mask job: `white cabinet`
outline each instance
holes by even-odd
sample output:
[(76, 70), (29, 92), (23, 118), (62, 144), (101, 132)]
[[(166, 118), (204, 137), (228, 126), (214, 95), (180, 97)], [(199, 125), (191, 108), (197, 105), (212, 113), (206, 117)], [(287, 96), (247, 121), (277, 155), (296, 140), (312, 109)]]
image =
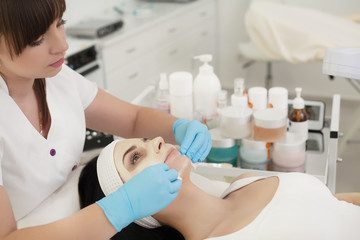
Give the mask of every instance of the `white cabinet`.
[(107, 37), (101, 40), (99, 44), (100, 52), (104, 66), (106, 83), (108, 91), (123, 100), (130, 101), (138, 94), (150, 84), (154, 84), (160, 73), (163, 72), (170, 73), (174, 71), (194, 71), (194, 62), (191, 58), (197, 54), (210, 53), (216, 56), (216, 0), (199, 0), (194, 2), (183, 4), (158, 3), (153, 17), (144, 19), (134, 20), (127, 25), (126, 20), (124, 29), (118, 33)]

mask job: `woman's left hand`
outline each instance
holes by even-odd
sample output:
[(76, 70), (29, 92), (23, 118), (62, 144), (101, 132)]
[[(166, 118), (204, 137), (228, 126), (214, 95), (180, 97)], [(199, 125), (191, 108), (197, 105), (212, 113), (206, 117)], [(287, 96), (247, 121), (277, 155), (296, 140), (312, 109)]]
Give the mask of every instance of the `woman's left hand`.
[(204, 160), (210, 151), (212, 144), (211, 137), (210, 133), (205, 125), (197, 121), (189, 121), (182, 119), (178, 119), (173, 125), (173, 130), (175, 137), (176, 142), (180, 145), (180, 153), (188, 157), (193, 163)]

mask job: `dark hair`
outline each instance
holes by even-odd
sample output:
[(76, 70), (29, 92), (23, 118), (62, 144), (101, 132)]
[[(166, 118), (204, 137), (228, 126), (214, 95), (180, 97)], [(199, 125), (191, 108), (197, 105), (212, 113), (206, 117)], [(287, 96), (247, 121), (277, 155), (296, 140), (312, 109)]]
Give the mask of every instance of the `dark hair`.
[[(86, 165), (82, 170), (79, 179), (78, 187), (80, 203), (81, 209), (99, 200), (105, 196), (101, 189), (98, 179), (97, 174), (96, 168), (97, 160), (97, 156), (90, 161)], [(139, 240), (169, 240), (167, 239), (176, 240), (184, 240), (183, 236), (176, 230), (168, 226), (164, 226), (154, 229), (150, 229), (144, 228), (132, 222), (129, 226), (125, 227), (123, 230), (112, 237), (113, 240), (132, 240), (130, 239)]]
[(0, 36), (3, 36), (6, 43), (9, 48), (11, 54), (19, 55), (23, 51), (26, 46), (35, 41), (46, 32), (52, 23), (57, 19), (61, 18), (66, 9), (66, 5), (65, 0), (0, 0)]
[[(66, 5), (65, 0), (0, 0), (0, 38), (3, 37), (12, 58), (14, 54), (19, 56), (27, 46), (35, 41), (46, 32), (52, 23), (57, 19), (61, 18), (66, 9)], [(41, 78), (39, 79), (35, 79), (34, 86), (35, 94), (38, 99), (42, 122), (41, 123), (45, 129), (49, 121), (49, 111), (46, 99), (46, 90), (45, 79)]]

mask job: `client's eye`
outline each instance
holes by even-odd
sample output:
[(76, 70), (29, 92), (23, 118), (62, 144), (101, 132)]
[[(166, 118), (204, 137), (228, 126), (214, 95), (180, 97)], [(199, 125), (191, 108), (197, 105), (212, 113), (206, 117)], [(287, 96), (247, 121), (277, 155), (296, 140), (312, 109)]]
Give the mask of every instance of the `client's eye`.
[(130, 160), (131, 165), (132, 163), (134, 166), (139, 159), (140, 159), (141, 155), (140, 153), (135, 151), (136, 152), (132, 153)]

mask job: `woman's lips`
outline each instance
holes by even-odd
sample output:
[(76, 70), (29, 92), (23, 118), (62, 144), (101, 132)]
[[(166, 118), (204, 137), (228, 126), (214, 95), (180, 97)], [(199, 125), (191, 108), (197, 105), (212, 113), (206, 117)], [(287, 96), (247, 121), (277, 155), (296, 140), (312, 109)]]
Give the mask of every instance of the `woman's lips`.
[(57, 68), (61, 66), (64, 62), (64, 58), (61, 58), (61, 59), (54, 63), (49, 66), (56, 68)]
[(168, 150), (167, 155), (165, 159), (164, 163), (168, 164), (168, 162), (170, 162), (178, 156), (181, 154), (174, 148), (172, 148)]

